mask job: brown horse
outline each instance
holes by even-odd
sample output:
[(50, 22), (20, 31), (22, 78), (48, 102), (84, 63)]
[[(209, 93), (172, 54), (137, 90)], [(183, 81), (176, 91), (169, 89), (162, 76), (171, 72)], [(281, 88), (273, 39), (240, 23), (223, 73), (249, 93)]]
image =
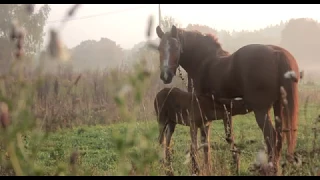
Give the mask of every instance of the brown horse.
[[(230, 100), (225, 100), (228, 104), (232, 101), (232, 108), (228, 107), (223, 104), (215, 102), (210, 97), (198, 96), (192, 93), (184, 91), (178, 88), (165, 88), (160, 91), (157, 94), (154, 101), (154, 107), (158, 118), (159, 132), (159, 143), (164, 146), (165, 156), (165, 164), (168, 169), (169, 165), (171, 170), (167, 171), (167, 175), (172, 175), (171, 156), (169, 148), (172, 135), (174, 132), (176, 124), (190, 126), (191, 140), (197, 143), (197, 130), (200, 128), (202, 144), (207, 144), (203, 147), (204, 151), (204, 159), (206, 167), (210, 170), (210, 159), (209, 130), (211, 121), (216, 120), (223, 119), (224, 121), (225, 132), (227, 136), (227, 142), (232, 143), (228, 139), (230, 136), (229, 131), (227, 127), (229, 116), (249, 113), (247, 112), (251, 110), (246, 109), (242, 100)], [(198, 172), (199, 170), (197, 163), (193, 162), (194, 169)], [(195, 156), (193, 153), (191, 156)]]
[[(193, 80), (194, 87), (197, 94), (214, 94), (216, 100), (220, 98), (225, 98), (229, 99), (237, 97), (243, 98), (245, 104), (253, 110), (258, 125), (263, 132), (270, 159), (275, 165), (277, 171), (278, 167), (282, 146), (282, 138), (286, 136), (288, 146), (288, 157), (293, 157), (297, 139), (298, 117), (298, 88), (297, 83), (299, 80), (299, 72), (297, 63), (295, 59), (288, 51), (281, 47), (272, 45), (252, 44), (244, 46), (232, 54), (224, 56), (218, 55), (224, 51), (217, 39), (211, 35), (205, 35), (195, 31), (188, 31), (172, 26), (171, 31), (164, 33), (159, 26), (156, 28), (157, 36), (161, 39), (158, 49), (160, 53), (160, 64), (161, 72), (160, 77), (164, 84), (170, 84), (174, 76), (179, 65), (185, 69), (188, 74)], [(280, 120), (275, 122), (276, 130), (273, 127), (268, 113), (273, 105), (274, 111), (274, 116)], [(282, 102), (280, 87), (283, 87), (286, 91), (286, 98)], [(286, 111), (282, 111), (284, 106)], [(285, 136), (281, 136), (283, 131)]]

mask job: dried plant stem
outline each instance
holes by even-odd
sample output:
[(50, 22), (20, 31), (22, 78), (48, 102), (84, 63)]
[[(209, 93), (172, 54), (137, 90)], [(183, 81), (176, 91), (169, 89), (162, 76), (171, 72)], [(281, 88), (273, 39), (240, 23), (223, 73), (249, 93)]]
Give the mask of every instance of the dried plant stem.
[(11, 163), (15, 173), (16, 173), (17, 176), (22, 176), (23, 174), (23, 172), (20, 165), (18, 158), (17, 158), (15, 149), (14, 144), (13, 142), (10, 142), (8, 146), (7, 151), (9, 154)]
[(313, 134), (314, 136), (312, 146), (313, 146), (312, 155), (313, 157), (316, 153), (316, 143), (318, 135), (317, 134), (318, 128), (316, 127), (316, 123), (315, 126), (313, 129)]
[[(67, 90), (67, 93), (65, 94), (70, 95), (71, 89), (78, 84), (79, 81), (81, 77), (81, 73), (76, 79), (74, 82), (73, 84), (72, 82), (72, 86), (71, 84)], [(55, 115), (61, 114), (60, 113), (60, 111), (64, 108), (61, 106), (60, 105), (58, 110), (57, 110)]]

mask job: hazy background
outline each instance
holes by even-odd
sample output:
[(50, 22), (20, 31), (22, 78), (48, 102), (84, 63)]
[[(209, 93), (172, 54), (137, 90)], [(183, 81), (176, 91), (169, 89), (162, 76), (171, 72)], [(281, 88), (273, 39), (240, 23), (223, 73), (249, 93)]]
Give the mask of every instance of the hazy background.
[[(25, 15), (25, 6), (16, 4), (5, 4), (0, 6), (0, 49), (0, 59), (7, 59), (11, 57), (7, 44), (10, 37), (10, 23), (12, 19), (18, 19), (27, 31), (25, 50), (30, 55), (38, 55), (48, 47), (50, 36), (50, 29), (54, 28), (59, 31), (59, 36), (66, 46), (71, 58), (65, 65), (70, 69), (78, 71), (117, 68), (122, 71), (129, 71), (132, 63), (144, 59), (148, 59), (146, 66), (153, 70), (159, 70), (159, 52), (145, 48), (145, 35), (148, 17), (152, 14), (157, 26), (159, 22), (158, 11), (158, 4), (82, 4), (77, 10), (74, 16), (69, 19), (63, 28), (60, 27), (69, 9), (75, 5), (69, 4), (57, 4), (51, 5), (37, 4), (34, 14)], [(281, 5), (265, 5), (261, 4), (257, 5), (244, 4), (240, 5), (206, 4), (179, 5), (172, 4), (168, 5), (161, 5), (161, 26), (165, 31), (170, 29), (173, 24), (187, 30), (195, 30), (205, 33), (215, 34), (218, 38), (224, 49), (232, 53), (243, 46), (254, 43), (279, 45), (289, 50), (297, 60), (301, 70), (306, 70), (307, 77), (314, 80), (320, 76), (319, 70), (320, 34), (319, 13), (320, 5), (315, 4)], [(152, 39), (156, 44), (159, 40), (156, 35), (154, 25)], [(47, 62), (48, 71), (54, 70), (53, 63)], [(0, 67), (5, 70), (7, 61), (0, 61)]]
[[(253, 4), (240, 4), (235, 5), (231, 4), (161, 4), (162, 16), (171, 16), (181, 23), (182, 27), (192, 24), (197, 24), (206, 25), (218, 30), (236, 31), (247, 30), (255, 30), (280, 23), (280, 21), (286, 21), (292, 18), (312, 18), (316, 20), (320, 20), (320, 15), (318, 12), (320, 8), (320, 4), (275, 4), (261, 4), (257, 5)], [(81, 41), (90, 39), (94, 40), (98, 40), (102, 37), (106, 37), (116, 42), (122, 47), (126, 49), (131, 48), (136, 44), (144, 40), (144, 34), (147, 18), (151, 13), (158, 22), (158, 4), (83, 4), (76, 13), (75, 18), (76, 20), (70, 21), (61, 34), (67, 46), (71, 48), (79, 44)], [(48, 19), (48, 25), (55, 25), (54, 21), (62, 19), (71, 4), (50, 4), (51, 10)], [(82, 19), (80, 18), (88, 16), (94, 16)], [(45, 31), (48, 31), (48, 26), (46, 26)]]

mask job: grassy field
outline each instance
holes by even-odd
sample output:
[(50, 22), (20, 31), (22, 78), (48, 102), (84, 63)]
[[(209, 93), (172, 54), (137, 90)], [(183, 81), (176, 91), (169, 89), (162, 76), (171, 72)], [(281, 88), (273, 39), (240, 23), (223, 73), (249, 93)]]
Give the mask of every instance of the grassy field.
[[(107, 126), (88, 126), (76, 128), (72, 130), (64, 130), (50, 134), (47, 140), (43, 142), (39, 150), (36, 161), (37, 166), (44, 168), (45, 174), (52, 175), (57, 174), (56, 170), (59, 165), (69, 161), (70, 154), (76, 149), (79, 153), (78, 170), (93, 175), (123, 175), (132, 173), (131, 168), (132, 164), (138, 165), (136, 159), (141, 164), (144, 160), (142, 174), (147, 175), (164, 175), (160, 164), (158, 160), (162, 151), (157, 141), (158, 134), (156, 121), (153, 120), (145, 122), (119, 123)], [(301, 156), (303, 164), (299, 167), (289, 167), (285, 169), (284, 175), (314, 175), (318, 167), (320, 167), (319, 147), (314, 147), (314, 132), (311, 128), (314, 122), (311, 117), (316, 117), (319, 111), (314, 107), (308, 107), (308, 118), (304, 118), (304, 112), (300, 111), (300, 120), (299, 135), (297, 151)], [(242, 151), (241, 158), (241, 175), (254, 175), (254, 172), (249, 171), (249, 167), (255, 162), (257, 151), (263, 145), (263, 137), (261, 132), (256, 123), (252, 114), (241, 116), (236, 116), (234, 123), (236, 142)], [(211, 132), (211, 136), (213, 175), (232, 175), (231, 162), (231, 155), (229, 146), (224, 139), (224, 131), (222, 121), (217, 121), (212, 124)], [(188, 150), (190, 141), (188, 128), (183, 126), (177, 126), (176, 130), (173, 137), (173, 164), (175, 175), (190, 175), (189, 168), (190, 163), (184, 164), (186, 160), (185, 152)], [(128, 138), (133, 140), (136, 145), (130, 144)], [(127, 129), (131, 129), (133, 134), (127, 133)], [(121, 139), (128, 142), (121, 145)], [(202, 155), (202, 151), (198, 153)], [(68, 168), (63, 166), (60, 168)], [(125, 151), (128, 153), (121, 153)]]
[[(159, 80), (159, 72), (147, 74), (144, 69), (137, 67), (135, 71), (125, 74), (117, 71), (105, 72), (89, 72), (78, 74), (67, 71), (57, 75), (45, 77), (45, 86), (35, 86), (38, 82), (30, 83), (25, 79), (17, 82), (7, 79), (0, 81), (5, 85), (0, 91), (0, 119), (2, 124), (6, 119), (3, 115), (10, 115), (12, 124), (3, 126), (0, 132), (0, 152), (1, 158), (0, 175), (164, 175), (164, 169), (160, 162), (163, 152), (157, 140), (159, 134), (154, 112), (153, 103), (155, 95), (163, 86)], [(283, 175), (315, 175), (318, 167), (320, 167), (319, 152), (319, 139), (313, 128), (320, 125), (314, 123), (319, 114), (319, 88), (318, 84), (305, 85), (301, 83), (299, 96), (300, 102), (299, 131), (297, 153), (301, 155), (302, 165), (297, 167), (288, 166), (283, 170)], [(259, 149), (264, 146), (262, 134), (252, 114), (235, 116), (234, 121), (235, 142), (241, 150), (240, 163), (240, 175), (257, 175), (256, 172), (249, 171), (249, 167), (254, 163)], [(224, 130), (222, 121), (216, 121), (211, 125), (212, 169), (209, 175), (235, 175), (232, 166), (232, 160), (230, 148), (225, 139)], [(177, 126), (172, 142), (173, 152), (173, 166), (175, 175), (190, 175), (190, 163), (186, 161), (186, 152), (190, 146), (190, 139), (188, 127)], [(178, 77), (171, 86), (185, 88)], [(9, 105), (9, 111), (3, 111), (3, 104)], [(201, 163), (203, 152), (199, 151)], [(21, 140), (20, 135), (26, 139)]]

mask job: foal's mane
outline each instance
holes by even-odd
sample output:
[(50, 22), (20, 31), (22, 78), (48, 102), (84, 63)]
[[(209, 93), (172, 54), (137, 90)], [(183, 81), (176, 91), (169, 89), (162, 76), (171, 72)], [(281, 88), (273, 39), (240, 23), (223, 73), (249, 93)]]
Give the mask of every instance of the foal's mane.
[(179, 28), (177, 28), (178, 34), (179, 39), (181, 43), (184, 48), (189, 48), (187, 47), (191, 45), (189, 44), (195, 44), (197, 47), (202, 48), (206, 47), (208, 50), (212, 51), (212, 50), (217, 52), (218, 55), (223, 55), (221, 56), (228, 55), (230, 54), (222, 48), (221, 44), (216, 36), (217, 35), (207, 33), (205, 34), (202, 33), (196, 30), (193, 30), (189, 31)]

